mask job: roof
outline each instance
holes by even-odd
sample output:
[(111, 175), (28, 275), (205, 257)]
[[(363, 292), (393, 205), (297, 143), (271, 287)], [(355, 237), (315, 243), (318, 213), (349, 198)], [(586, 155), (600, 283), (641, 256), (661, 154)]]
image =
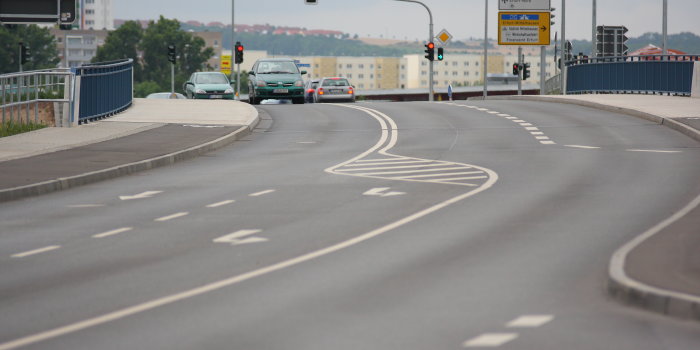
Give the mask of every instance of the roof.
[[(637, 56), (658, 55), (662, 55), (662, 49), (652, 44), (650, 44), (645, 47), (634, 51), (628, 54), (630, 56)], [(687, 53), (678, 50), (672, 49), (667, 49), (668, 55), (686, 55)]]

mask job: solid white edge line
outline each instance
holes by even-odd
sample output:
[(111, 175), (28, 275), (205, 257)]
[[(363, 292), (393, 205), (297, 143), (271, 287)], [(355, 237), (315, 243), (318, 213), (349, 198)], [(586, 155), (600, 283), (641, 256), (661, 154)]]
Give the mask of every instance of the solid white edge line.
[(92, 237), (95, 238), (101, 238), (121, 233), (126, 232), (133, 230), (133, 227), (124, 227), (122, 228), (116, 229), (109, 231), (93, 235)]
[(575, 148), (584, 149), (599, 149), (602, 147), (593, 146), (575, 145), (565, 145), (565, 147)]
[(686, 300), (695, 303), (700, 303), (700, 297), (688, 294), (662, 289), (648, 285), (633, 279), (626, 274), (625, 269), (626, 260), (629, 253), (645, 241), (658, 233), (686, 215), (700, 205), (700, 196), (696, 196), (690, 203), (680, 210), (635, 238), (617, 250), (612, 257), (609, 266), (609, 274), (611, 278), (620, 284), (650, 293)]
[(659, 150), (655, 150), (637, 149), (627, 149), (627, 151), (632, 152), (640, 152), (659, 153), (682, 153), (682, 151), (677, 151)]
[(49, 246), (25, 252), (12, 255), (10, 256), (13, 258), (21, 258), (29, 256), (46, 252), (61, 248), (61, 246), (57, 245), (53, 246)]
[(188, 215), (189, 215), (189, 212), (178, 212), (180, 213), (176, 213), (169, 215), (154, 219), (154, 221), (161, 222), (163, 222), (171, 220)]

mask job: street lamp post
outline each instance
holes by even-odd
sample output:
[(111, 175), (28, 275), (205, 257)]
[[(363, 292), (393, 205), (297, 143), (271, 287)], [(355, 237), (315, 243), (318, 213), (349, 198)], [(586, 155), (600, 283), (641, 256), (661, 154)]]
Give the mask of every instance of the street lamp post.
[[(396, 0), (394, 1), (411, 2), (416, 3), (422, 5), (428, 11), (430, 23), (429, 21), (429, 37), (428, 42), (432, 42), (434, 37), (433, 24), (433, 18), (431, 10), (423, 3), (419, 1), (413, 0)], [(434, 101), (433, 70), (433, 62), (431, 59), (429, 62), (429, 101)]]
[(487, 84), (488, 62), (488, 0), (485, 0), (485, 24), (484, 47), (484, 62), (483, 85), (483, 97), (487, 97), (488, 94), (487, 89)]

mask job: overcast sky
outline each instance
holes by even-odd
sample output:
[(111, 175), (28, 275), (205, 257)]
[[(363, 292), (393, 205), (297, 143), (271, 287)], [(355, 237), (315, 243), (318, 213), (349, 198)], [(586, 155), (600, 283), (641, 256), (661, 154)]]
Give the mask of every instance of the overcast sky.
[[(385, 0), (318, 0), (318, 5), (304, 5), (304, 0), (234, 0), (236, 9), (235, 20), (237, 24), (270, 24), (280, 26), (294, 26), (316, 29), (338, 30), (354, 35), (414, 40), (425, 40), (428, 36), (428, 12), (419, 4)], [(195, 20), (207, 23), (216, 21), (231, 23), (231, 0), (199, 0), (191, 2), (167, 0), (113, 0), (115, 19), (155, 19), (162, 15), (168, 18), (176, 18), (182, 21)], [(662, 0), (598, 0), (597, 25), (625, 25), (629, 30), (628, 36), (635, 37), (647, 32), (662, 32)], [(485, 0), (422, 0), (433, 12), (436, 34), (442, 29), (447, 29), (457, 40), (471, 37), (484, 38), (484, 12)], [(692, 32), (700, 36), (700, 0), (669, 0), (669, 34)], [(566, 2), (567, 21), (566, 38), (591, 40), (592, 0), (570, 0)], [(496, 38), (498, 4), (497, 0), (489, 0), (489, 37)], [(552, 7), (556, 7), (554, 31), (560, 31), (561, 15), (561, 0), (551, 0)]]

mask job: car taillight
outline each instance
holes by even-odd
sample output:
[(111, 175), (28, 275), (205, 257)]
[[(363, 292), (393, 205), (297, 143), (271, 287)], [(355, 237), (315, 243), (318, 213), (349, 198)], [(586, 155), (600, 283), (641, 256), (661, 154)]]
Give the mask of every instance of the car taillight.
[(348, 94), (353, 94), (353, 89), (351, 88), (348, 89)]
[(315, 90), (313, 89), (309, 89), (308, 88), (307, 93), (314, 93)]
[(321, 95), (325, 94), (324, 93), (323, 88), (319, 88), (318, 90), (318, 94)]

